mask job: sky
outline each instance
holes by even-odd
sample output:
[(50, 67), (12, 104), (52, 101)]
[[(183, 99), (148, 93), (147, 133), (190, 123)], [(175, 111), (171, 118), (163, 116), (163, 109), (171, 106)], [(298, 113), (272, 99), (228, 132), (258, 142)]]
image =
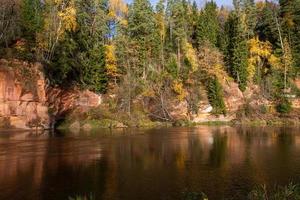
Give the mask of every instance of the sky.
[[(215, 0), (215, 1), (218, 5), (219, 6), (223, 5), (226, 6), (231, 6), (232, 4), (232, 0)], [(196, 0), (196, 2), (199, 3), (197, 4), (201, 6), (205, 4), (205, 0)]]

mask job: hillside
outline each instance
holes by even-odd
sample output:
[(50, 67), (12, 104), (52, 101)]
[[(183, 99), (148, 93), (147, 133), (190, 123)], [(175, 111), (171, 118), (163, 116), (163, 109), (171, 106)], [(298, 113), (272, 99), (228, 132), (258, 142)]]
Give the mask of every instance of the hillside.
[(3, 127), (15, 127), (20, 128), (66, 126), (92, 128), (101, 127), (156, 126), (163, 124), (187, 125), (217, 121), (260, 122), (272, 123), (278, 121), (297, 121), (299, 117), (300, 21), (300, 5), (298, 0), (274, 2), (255, 2), (251, 0), (238, 0), (234, 2), (234, 9), (230, 10), (224, 7), (218, 7), (214, 1), (208, 1), (203, 8), (198, 8), (196, 2), (177, 0), (167, 1), (161, 0), (154, 6), (147, 0), (136, 0), (128, 5), (122, 1), (108, 0), (44, 0), (5, 0), (0, 7), (0, 47), (2, 92), (1, 115)]

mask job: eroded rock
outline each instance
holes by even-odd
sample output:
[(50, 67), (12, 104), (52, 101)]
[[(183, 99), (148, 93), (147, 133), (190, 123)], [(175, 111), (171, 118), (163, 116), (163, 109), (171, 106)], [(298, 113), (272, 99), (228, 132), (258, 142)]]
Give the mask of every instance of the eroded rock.
[(50, 128), (52, 123), (58, 118), (70, 111), (79, 108), (85, 110), (98, 106), (102, 101), (101, 96), (87, 90), (82, 92), (76, 89), (64, 90), (57, 88), (53, 88), (49, 87), (43, 73), (41, 64), (37, 63), (32, 64), (16, 60), (7, 61), (1, 58), (0, 63), (0, 118), (5, 119), (5, 123), (0, 123), (13, 128), (24, 129), (34, 129), (32, 128), (46, 129)]

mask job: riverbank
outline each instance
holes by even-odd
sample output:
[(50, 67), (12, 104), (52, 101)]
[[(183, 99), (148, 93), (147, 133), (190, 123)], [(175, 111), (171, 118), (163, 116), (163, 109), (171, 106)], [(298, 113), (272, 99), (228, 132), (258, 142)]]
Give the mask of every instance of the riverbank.
[[(146, 113), (140, 112), (136, 112), (129, 116), (124, 113), (119, 112), (114, 114), (113, 113), (105, 112), (101, 110), (95, 111), (97, 110), (90, 111), (93, 113), (74, 113), (69, 116), (59, 124), (58, 123), (57, 129), (62, 130), (90, 131), (104, 128), (107, 129), (130, 128), (149, 128), (172, 127), (186, 127), (209, 126), (222, 126), (226, 125), (233, 126), (300, 126), (299, 116), (291, 115), (279, 115), (271, 117), (268, 115), (256, 117), (246, 118), (248, 117), (238, 118), (240, 119), (235, 118), (231, 120), (205, 120), (205, 119), (201, 122), (196, 122), (192, 120), (184, 119), (166, 122), (167, 121), (154, 121), (149, 118)], [(101, 116), (94, 114), (101, 111)], [(217, 116), (215, 119), (219, 119)], [(229, 117), (224, 119), (230, 119)]]

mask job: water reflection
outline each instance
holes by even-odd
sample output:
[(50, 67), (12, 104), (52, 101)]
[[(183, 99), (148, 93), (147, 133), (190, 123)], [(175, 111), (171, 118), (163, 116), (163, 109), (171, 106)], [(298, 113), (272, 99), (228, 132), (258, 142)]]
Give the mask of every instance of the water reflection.
[(300, 136), (298, 128), (279, 127), (270, 128), (224, 127), (175, 128), (146, 130), (134, 130), (102, 131), (91, 133), (79, 133), (75, 135), (68, 133), (37, 133), (33, 132), (13, 133), (0, 133), (0, 199), (66, 199), (70, 196), (91, 194), (98, 199), (120, 199), (124, 200), (141, 199), (180, 199), (182, 191), (188, 190), (205, 192), (210, 200), (229, 199), (245, 199), (246, 195), (254, 185), (265, 183), (270, 185), (277, 184), (286, 184), (292, 181), (300, 183)]

